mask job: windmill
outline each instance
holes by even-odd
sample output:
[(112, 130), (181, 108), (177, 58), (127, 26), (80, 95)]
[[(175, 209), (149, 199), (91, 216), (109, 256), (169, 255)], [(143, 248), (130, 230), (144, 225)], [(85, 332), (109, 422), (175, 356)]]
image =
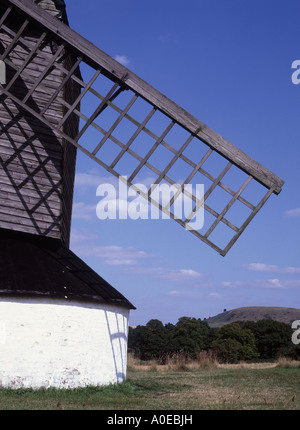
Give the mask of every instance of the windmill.
[[(0, 7), (0, 62), (5, 65), (5, 82), (0, 85), (0, 139), (1, 161), (0, 175), (1, 283), (0, 294), (2, 350), (0, 357), (0, 376), (2, 385), (17, 386), (63, 386), (96, 385), (125, 380), (126, 373), (127, 329), (130, 309), (135, 307), (69, 250), (69, 245), (76, 151), (80, 151), (132, 188), (149, 202), (224, 257), (254, 217), (273, 193), (279, 194), (284, 182), (275, 175), (74, 31), (68, 25), (64, 2), (59, 0), (2, 0)], [(162, 183), (175, 187), (175, 193), (165, 202), (155, 197), (155, 191)], [(180, 215), (175, 211), (176, 201), (183, 196), (190, 201), (191, 212)], [(155, 179), (146, 191), (135, 184), (144, 172), (150, 172)], [(205, 231), (194, 230), (192, 221), (199, 209), (205, 213)], [(186, 184), (205, 183), (205, 193), (202, 197)], [(234, 220), (230, 215), (236, 206), (242, 207), (243, 219)], [(255, 203), (249, 198), (247, 192), (255, 184)], [(176, 176), (178, 169), (185, 177), (179, 183)]]

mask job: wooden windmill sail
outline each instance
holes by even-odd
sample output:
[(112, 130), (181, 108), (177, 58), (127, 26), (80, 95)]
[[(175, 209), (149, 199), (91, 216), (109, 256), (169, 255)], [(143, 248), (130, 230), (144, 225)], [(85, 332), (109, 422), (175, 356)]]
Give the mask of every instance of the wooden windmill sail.
[[(92, 44), (31, 0), (2, 0), (0, 10), (1, 53), (0, 58), (6, 65), (6, 84), (0, 86), (1, 102), (1, 182), (0, 228), (17, 230), (59, 239), (68, 245), (69, 239), (76, 147), (113, 175), (119, 177), (123, 175), (122, 164), (127, 163), (127, 184), (133, 187), (140, 173), (146, 168), (156, 179), (146, 193), (140, 190), (140, 194), (167, 214), (181, 225), (187, 227), (198, 209), (205, 207), (205, 228), (200, 231), (188, 229), (196, 236), (224, 256), (273, 192), (278, 195), (284, 182), (274, 174), (244, 153)], [(153, 189), (163, 182), (176, 186), (177, 192), (167, 203), (153, 200)], [(174, 201), (184, 192), (192, 201), (192, 213), (179, 219), (174, 212)], [(204, 199), (193, 193), (184, 191), (184, 184), (206, 182)], [(247, 188), (254, 183), (262, 189), (259, 200), (254, 203), (247, 196)], [(234, 222), (228, 215), (237, 204), (245, 209), (245, 219)], [(161, 166), (153, 161), (160, 150), (168, 154), (168, 162)], [(176, 167), (182, 165), (183, 176), (188, 171), (180, 185), (172, 173)], [(225, 244), (219, 245), (217, 231), (225, 228), (229, 238)], [(238, 173), (242, 174), (242, 181), (235, 185), (227, 182), (227, 178)], [(220, 191), (228, 197), (218, 205), (214, 205), (213, 198)], [(215, 169), (211, 170), (207, 166), (217, 157)], [(163, 125), (159, 132), (156, 127), (158, 123)], [(131, 133), (122, 133), (127, 128)]]

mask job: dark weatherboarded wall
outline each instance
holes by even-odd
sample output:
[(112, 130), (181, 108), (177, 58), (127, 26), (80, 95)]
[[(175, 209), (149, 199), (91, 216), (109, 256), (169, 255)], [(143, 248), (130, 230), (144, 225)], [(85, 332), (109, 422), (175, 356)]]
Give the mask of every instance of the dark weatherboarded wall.
[[(21, 109), (18, 105), (8, 98), (0, 97), (0, 228), (25, 232), (60, 239), (67, 245), (69, 244), (70, 227), (75, 169), (76, 149), (59, 138), (52, 129)], [(11, 87), (10, 91), (22, 98), (26, 96), (57, 50), (57, 46), (46, 38), (44, 43)], [(12, 65), (6, 65), (7, 83), (16, 71), (16, 66), (20, 67), (42, 34), (29, 26), (9, 54), (8, 58)], [(55, 68), (49, 70), (43, 84), (37, 88), (27, 101), (33, 110), (40, 111), (64, 79), (64, 70)], [(72, 82), (68, 82), (46, 111), (47, 119), (55, 127), (62, 119), (66, 111), (65, 101), (72, 104), (81, 89)], [(0, 35), (0, 52), (4, 52), (11, 42), (21, 23), (13, 17), (6, 20)], [(55, 16), (61, 13), (61, 1), (44, 0), (36, 2)], [(71, 115), (63, 126), (65, 132), (74, 137), (78, 132), (78, 121)], [(63, 55), (63, 51), (58, 60), (65, 69), (70, 69), (75, 59)]]

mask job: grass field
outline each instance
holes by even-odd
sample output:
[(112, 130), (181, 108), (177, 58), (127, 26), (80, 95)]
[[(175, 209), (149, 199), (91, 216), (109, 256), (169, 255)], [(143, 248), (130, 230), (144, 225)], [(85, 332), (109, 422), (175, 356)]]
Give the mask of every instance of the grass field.
[(24, 389), (14, 390), (0, 389), (0, 410), (7, 410), (94, 410), (219, 410), (227, 409), (232, 410), (300, 410), (300, 370), (299, 363), (295, 365), (285, 365), (263, 364), (249, 365), (245, 364), (221, 366), (220, 365), (198, 368), (194, 366), (180, 370), (166, 366), (129, 366), (126, 383), (115, 386), (109, 386), (101, 388), (91, 387), (69, 390), (58, 390), (54, 389), (42, 390), (28, 390)]

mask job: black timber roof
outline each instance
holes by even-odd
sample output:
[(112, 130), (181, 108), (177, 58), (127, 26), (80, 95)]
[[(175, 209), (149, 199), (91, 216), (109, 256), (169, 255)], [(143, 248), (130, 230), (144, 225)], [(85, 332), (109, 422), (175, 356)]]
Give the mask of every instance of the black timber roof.
[(63, 246), (57, 240), (4, 230), (0, 230), (0, 296), (39, 297), (63, 299), (67, 301), (74, 300), (93, 302), (122, 306), (131, 309), (136, 309), (127, 299), (94, 271), (69, 249)]

